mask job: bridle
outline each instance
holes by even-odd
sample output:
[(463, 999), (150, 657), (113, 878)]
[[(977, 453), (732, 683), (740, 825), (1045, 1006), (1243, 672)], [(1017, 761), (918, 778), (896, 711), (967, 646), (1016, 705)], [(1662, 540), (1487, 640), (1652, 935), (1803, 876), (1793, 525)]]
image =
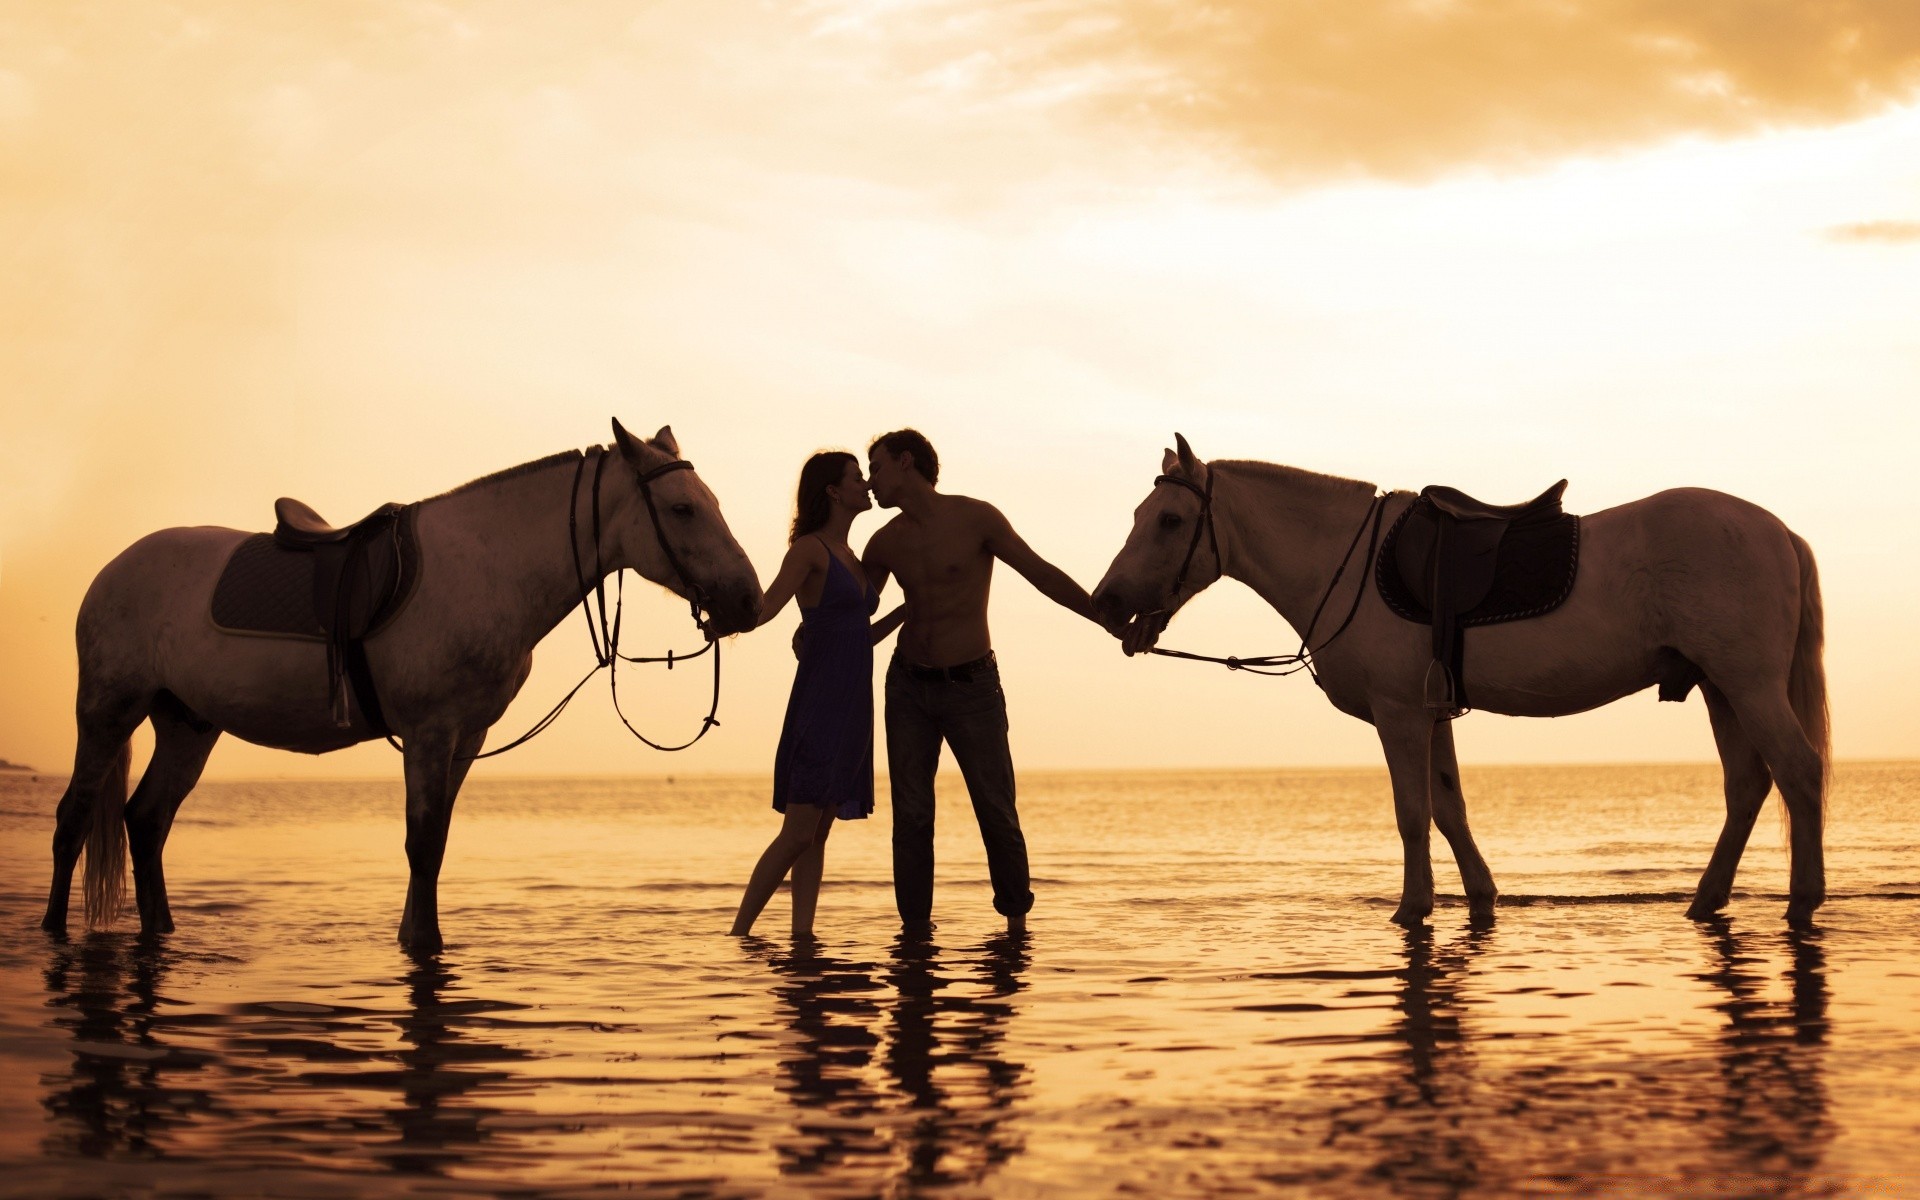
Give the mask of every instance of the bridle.
[[(1210, 468), (1206, 474), (1204, 488), (1183, 477), (1166, 474), (1158, 475), (1153, 482), (1155, 487), (1170, 484), (1186, 489), (1198, 497), (1201, 505), (1199, 520), (1195, 524), (1194, 533), (1168, 595), (1169, 600), (1178, 595), (1186, 581), (1204, 529), (1217, 565), (1224, 571), (1224, 563), (1220, 557), (1212, 505), (1212, 494), (1214, 473)], [(1171, 615), (1164, 608), (1153, 612), (1150, 616)]]
[[(614, 623), (607, 623), (604, 580), (606, 574), (601, 553), (602, 530), (600, 496), (603, 474), (610, 452), (597, 446), (578, 459), (569, 504), (569, 540), (577, 583), (583, 602), (590, 588), (597, 593), (601, 630), (596, 631), (589, 613), (589, 633), (598, 661), (609, 662), (612, 655), (612, 639), (604, 636), (606, 631), (618, 629), (618, 609)], [(677, 458), (645, 471), (635, 468), (636, 478), (658, 542), (673, 573), (690, 593), (690, 614), (697, 625), (705, 626), (700, 611), (709, 604), (706, 591), (688, 574), (665, 532), (652, 491), (652, 483), (663, 475), (680, 470), (693, 470), (692, 462)], [(587, 458), (596, 459), (591, 488), (595, 572), (589, 579), (584, 573), (577, 530), (578, 498)], [(633, 659), (627, 661), (657, 661)]]
[[(608, 620), (605, 592), (606, 572), (601, 554), (600, 487), (609, 451), (596, 446), (591, 453), (596, 459), (592, 490), (592, 507), (595, 568), (591, 579), (584, 577), (575, 525), (579, 487), (588, 455), (584, 454), (577, 464), (569, 508), (569, 538), (582, 605), (597, 663), (589, 678), (602, 667), (608, 668), (610, 692), (616, 714), (632, 736), (653, 749), (672, 753), (690, 748), (719, 723), (716, 715), (720, 697), (721, 675), (719, 640), (710, 635), (701, 650), (679, 656), (670, 650), (664, 657), (640, 657), (623, 655), (617, 650), (624, 605), (624, 572), (618, 573), (613, 619)], [(669, 672), (677, 662), (692, 660), (710, 652), (713, 656), (712, 702), (698, 732), (681, 744), (669, 746), (655, 742), (635, 728), (621, 707), (617, 689), (618, 664), (622, 661), (637, 664), (665, 663)], [(659, 545), (673, 573), (688, 592), (691, 619), (706, 633), (709, 627), (701, 609), (710, 607), (708, 594), (687, 572), (664, 528), (652, 490), (652, 482), (671, 472), (694, 469), (690, 461), (676, 458), (647, 470), (633, 469)], [(584, 602), (591, 588), (599, 613), (599, 626), (596, 631), (593, 613)]]
[[(634, 737), (656, 750), (674, 752), (688, 749), (719, 723), (716, 716), (720, 697), (721, 665), (718, 639), (711, 637), (700, 650), (687, 654), (668, 653), (661, 657), (636, 657), (620, 653), (618, 647), (624, 604), (624, 572), (619, 572), (612, 615), (609, 620), (605, 581), (607, 573), (602, 554), (601, 488), (609, 450), (598, 446), (579, 454), (569, 495), (568, 536), (578, 593), (596, 664), (558, 703), (527, 732), (503, 746), (471, 756), (460, 756), (460, 762), (492, 757), (521, 746), (553, 724), (582, 687), (602, 669), (608, 670), (610, 690), (616, 714)], [(698, 732), (685, 743), (669, 746), (653, 742), (632, 725), (620, 706), (617, 689), (617, 666), (622, 661), (635, 664), (666, 664), (668, 669), (711, 652), (713, 656), (712, 702)], [(672, 571), (690, 594), (690, 616), (704, 632), (709, 627), (701, 614), (711, 597), (689, 575), (667, 536), (651, 488), (654, 481), (671, 472), (694, 469), (691, 462), (677, 458), (647, 470), (633, 469), (657, 539)], [(591, 531), (594, 548), (594, 574), (587, 576), (580, 548), (578, 525), (581, 487), (589, 458), (596, 461), (590, 487)], [(386, 740), (398, 750), (404, 748), (389, 732)]]
[[(1340, 626), (1317, 647), (1309, 647), (1318, 619), (1350, 563), (1361, 534), (1371, 526), (1372, 534), (1364, 561), (1371, 562), (1377, 545), (1386, 496), (1376, 494), (1312, 614), (1298, 650), (1292, 654), (1249, 657), (1206, 655), (1152, 646), (1149, 653), (1227, 666), (1231, 670), (1245, 670), (1255, 674), (1285, 676), (1305, 669), (1318, 685), (1319, 679), (1312, 660), (1315, 653), (1326, 650), (1350, 625), (1366, 588), (1356, 588), (1354, 600)], [(1163, 473), (1155, 478), (1154, 487), (1169, 484), (1184, 488), (1200, 498), (1201, 511), (1183, 561), (1166, 596), (1172, 604), (1185, 585), (1204, 528), (1219, 571), (1224, 574), (1224, 560), (1220, 557), (1212, 499), (1214, 471), (1208, 468), (1203, 487), (1186, 478)], [(1171, 617), (1170, 611), (1163, 607), (1140, 615), (1144, 618)]]

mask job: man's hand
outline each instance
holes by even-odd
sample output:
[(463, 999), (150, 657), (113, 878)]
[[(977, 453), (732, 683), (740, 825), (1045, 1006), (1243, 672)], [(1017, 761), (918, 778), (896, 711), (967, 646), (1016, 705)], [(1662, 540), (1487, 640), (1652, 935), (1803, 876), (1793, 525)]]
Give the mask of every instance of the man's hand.
[(791, 640), (792, 650), (797, 661), (801, 655), (806, 633), (806, 626), (804, 621), (796, 626)]
[(1157, 613), (1139, 615), (1126, 627), (1121, 636), (1123, 650), (1129, 656), (1145, 653), (1152, 649), (1168, 621), (1166, 615)]

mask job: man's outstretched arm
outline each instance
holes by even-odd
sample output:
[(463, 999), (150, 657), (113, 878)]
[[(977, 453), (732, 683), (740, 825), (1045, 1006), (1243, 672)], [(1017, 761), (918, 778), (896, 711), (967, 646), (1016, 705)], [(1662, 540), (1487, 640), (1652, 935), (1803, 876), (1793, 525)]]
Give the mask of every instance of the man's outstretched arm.
[(1044, 595), (1063, 607), (1098, 624), (1088, 593), (1066, 573), (1042, 558), (1016, 533), (1004, 515), (990, 505), (986, 505), (988, 530), (986, 544), (991, 553), (1019, 573)]

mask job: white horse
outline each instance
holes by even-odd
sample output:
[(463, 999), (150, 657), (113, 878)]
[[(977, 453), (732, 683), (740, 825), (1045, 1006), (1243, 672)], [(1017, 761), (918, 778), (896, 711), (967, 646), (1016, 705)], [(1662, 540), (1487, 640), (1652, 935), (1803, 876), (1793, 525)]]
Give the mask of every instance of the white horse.
[[(1820, 590), (1811, 548), (1776, 517), (1747, 501), (1704, 489), (1675, 489), (1581, 518), (1578, 578), (1563, 605), (1547, 615), (1467, 630), (1466, 682), (1476, 707), (1503, 714), (1549, 717), (1589, 710), (1661, 682), (1700, 683), (1724, 771), (1726, 821), (1688, 913), (1697, 920), (1723, 908), (1759, 808), (1776, 781), (1784, 798), (1791, 849), (1790, 921), (1804, 925), (1825, 897), (1822, 826), (1830, 753)], [(1434, 904), (1428, 825), (1437, 825), (1452, 847), (1474, 919), (1489, 920), (1498, 890), (1468, 828), (1450, 724), (1425, 704), (1432, 631), (1393, 613), (1378, 595), (1359, 531), (1376, 501), (1374, 485), (1256, 461), (1201, 462), (1177, 434), (1177, 450), (1166, 450), (1161, 472), (1176, 486), (1156, 486), (1136, 509), (1134, 527), (1093, 596), (1096, 612), (1131, 654), (1150, 647), (1177, 608), (1224, 574), (1245, 583), (1276, 609), (1310, 645), (1318, 683), (1337, 709), (1374, 725), (1387, 759), (1404, 856), (1403, 889), (1393, 920), (1409, 927), (1424, 923)], [(1417, 498), (1397, 491), (1379, 499), (1386, 527)], [(1350, 625), (1324, 645), (1342, 616), (1357, 604)], [(1319, 629), (1308, 630), (1324, 600)]]
[[(713, 494), (681, 459), (670, 428), (643, 442), (613, 422), (616, 447), (568, 452), (496, 473), (420, 503), (414, 524), (421, 562), (412, 596), (393, 619), (364, 643), (386, 724), (403, 741), (409, 882), (398, 938), (416, 952), (441, 948), (436, 887), (454, 801), (474, 756), (525, 680), (535, 645), (582, 601), (582, 562), (588, 586), (625, 567), (707, 607), (711, 637), (753, 628), (762, 596), (756, 573), (729, 530)], [(99, 572), (78, 614), (78, 738), (72, 779), (57, 811), (51, 890), (42, 929), (64, 932), (75, 862), (85, 844), (88, 924), (112, 923), (121, 907), (128, 842), (143, 934), (172, 930), (161, 857), (172, 821), (223, 731), (257, 744), (318, 755), (381, 736), (356, 706), (345, 728), (330, 713), (323, 643), (225, 633), (211, 621), (211, 599), (224, 566), (248, 533), (217, 527), (163, 529), (136, 542)], [(144, 719), (155, 727), (153, 756), (129, 800), (130, 736)], [(598, 476), (597, 491), (576, 484)]]

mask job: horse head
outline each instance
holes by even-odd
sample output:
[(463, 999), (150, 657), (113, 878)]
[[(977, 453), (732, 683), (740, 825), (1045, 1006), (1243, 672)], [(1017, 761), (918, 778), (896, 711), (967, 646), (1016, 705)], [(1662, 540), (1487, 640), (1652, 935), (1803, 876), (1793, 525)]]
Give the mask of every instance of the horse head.
[(1221, 576), (1222, 565), (1212, 505), (1212, 475), (1209, 466), (1197, 458), (1182, 435), (1175, 433), (1176, 448), (1166, 450), (1154, 487), (1135, 509), (1133, 529), (1091, 597), (1100, 622), (1123, 642), (1129, 655), (1151, 648), (1175, 611)]
[(615, 419), (612, 424), (618, 451), (632, 472), (624, 473), (631, 486), (619, 502), (617, 516), (621, 559), (644, 577), (705, 608), (710, 630), (715, 636), (741, 632), (755, 627), (763, 593), (755, 570), (728, 527), (716, 497), (686, 462), (669, 427), (662, 427), (652, 439), (635, 438)]

